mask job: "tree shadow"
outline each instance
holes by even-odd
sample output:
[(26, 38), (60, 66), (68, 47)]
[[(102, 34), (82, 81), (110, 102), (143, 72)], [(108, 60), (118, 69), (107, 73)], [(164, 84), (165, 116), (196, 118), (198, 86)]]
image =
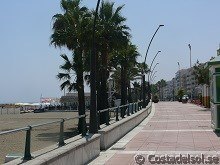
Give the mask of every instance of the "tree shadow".
[[(61, 132), (46, 132), (44, 133), (40, 133), (35, 136), (38, 141), (46, 141), (57, 142), (59, 141), (60, 133)], [(70, 128), (64, 131), (64, 140), (68, 139), (75, 136), (79, 134), (77, 128)]]

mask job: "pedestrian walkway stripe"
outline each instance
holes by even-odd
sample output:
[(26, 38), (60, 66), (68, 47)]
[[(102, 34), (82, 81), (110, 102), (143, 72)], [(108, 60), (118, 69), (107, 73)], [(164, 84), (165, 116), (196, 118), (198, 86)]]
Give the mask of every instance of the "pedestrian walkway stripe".
[(211, 129), (190, 129), (176, 130), (169, 130), (163, 129), (165, 130), (141, 130), (141, 132), (198, 132), (205, 131), (203, 132), (214, 131)]

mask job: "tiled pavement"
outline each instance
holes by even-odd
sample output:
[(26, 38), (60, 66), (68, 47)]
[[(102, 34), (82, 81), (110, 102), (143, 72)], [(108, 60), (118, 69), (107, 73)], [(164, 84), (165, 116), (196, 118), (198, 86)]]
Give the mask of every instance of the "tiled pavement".
[[(126, 141), (126, 143), (122, 143), (121, 148), (115, 148), (117, 149), (111, 148), (105, 152), (107, 152), (105, 157), (106, 159), (102, 164), (111, 165), (117, 165), (138, 164), (135, 160), (135, 156), (138, 159), (137, 155), (141, 155), (139, 164), (152, 164), (154, 162), (148, 162), (149, 155), (164, 156), (170, 155), (173, 156), (180, 156), (180, 154), (184, 156), (188, 154), (192, 157), (193, 156), (202, 157), (201, 154), (204, 154), (204, 157), (211, 156), (215, 156), (219, 157), (220, 153), (220, 138), (217, 134), (212, 131), (211, 126), (211, 117), (210, 110), (202, 108), (192, 104), (184, 104), (177, 102), (160, 102), (157, 104), (155, 104), (155, 111), (150, 120), (139, 126), (138, 131), (134, 131), (132, 138)], [(90, 163), (93, 164), (101, 164), (99, 163)], [(201, 158), (197, 158), (198, 162)], [(176, 164), (180, 163), (177, 160)], [(156, 160), (152, 158), (151, 160)], [(189, 162), (186, 163), (190, 164)]]

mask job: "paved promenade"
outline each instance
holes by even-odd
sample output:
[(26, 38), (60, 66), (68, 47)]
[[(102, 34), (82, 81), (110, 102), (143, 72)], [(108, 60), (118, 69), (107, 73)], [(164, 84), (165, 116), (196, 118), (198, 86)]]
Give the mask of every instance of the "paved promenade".
[(102, 164), (112, 165), (143, 164), (159, 164), (165, 161), (164, 159), (174, 163), (172, 164), (185, 164), (180, 162), (185, 160), (187, 164), (208, 164), (220, 164), (218, 161), (220, 153), (220, 137), (211, 130), (211, 115), (210, 110), (188, 103), (184, 104), (177, 102), (159, 102), (158, 104), (154, 104), (153, 107), (152, 112), (148, 118), (144, 120), (141, 124), (129, 133), (113, 146), (105, 152), (101, 152), (100, 156), (89, 164), (93, 165)]

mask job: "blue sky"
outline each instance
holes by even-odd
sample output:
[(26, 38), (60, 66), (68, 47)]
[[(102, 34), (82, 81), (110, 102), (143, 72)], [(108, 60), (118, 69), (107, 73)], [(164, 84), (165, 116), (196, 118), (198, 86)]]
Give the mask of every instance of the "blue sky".
[[(63, 62), (59, 56), (61, 53), (70, 53), (63, 49), (56, 49), (49, 44), (50, 40), (52, 22), (51, 20), (53, 15), (61, 12), (60, 5), (60, 0), (40, 0), (36, 1), (24, 0), (16, 1), (0, 0), (0, 18), (1, 22), (0, 31), (0, 73), (1, 77), (0, 84), (0, 103), (11, 102), (31, 102), (38, 101), (42, 93), (44, 97), (59, 97), (64, 93), (59, 90), (59, 82), (55, 77), (59, 70), (59, 65)], [(178, 69), (177, 63), (179, 60), (181, 69), (189, 67), (189, 51), (188, 44), (190, 43), (192, 47), (192, 63), (194, 64), (198, 58), (201, 63), (209, 60), (211, 56), (216, 56), (216, 50), (218, 49), (220, 41), (220, 32), (219, 11), (220, 1), (218, 0), (160, 0), (138, 0), (134, 1), (122, 0), (117, 0), (116, 5), (120, 5), (125, 4), (122, 14), (127, 18), (127, 25), (131, 28), (132, 42), (138, 46), (138, 50), (142, 56), (139, 61), (143, 61), (149, 41), (160, 23), (166, 25), (160, 29), (154, 39), (149, 51), (147, 62), (149, 65), (158, 50), (162, 51), (154, 63), (160, 62), (156, 69), (157, 71), (155, 82), (161, 79), (170, 80)], [(96, 0), (84, 0), (82, 3), (90, 8), (94, 8), (96, 4)]]

